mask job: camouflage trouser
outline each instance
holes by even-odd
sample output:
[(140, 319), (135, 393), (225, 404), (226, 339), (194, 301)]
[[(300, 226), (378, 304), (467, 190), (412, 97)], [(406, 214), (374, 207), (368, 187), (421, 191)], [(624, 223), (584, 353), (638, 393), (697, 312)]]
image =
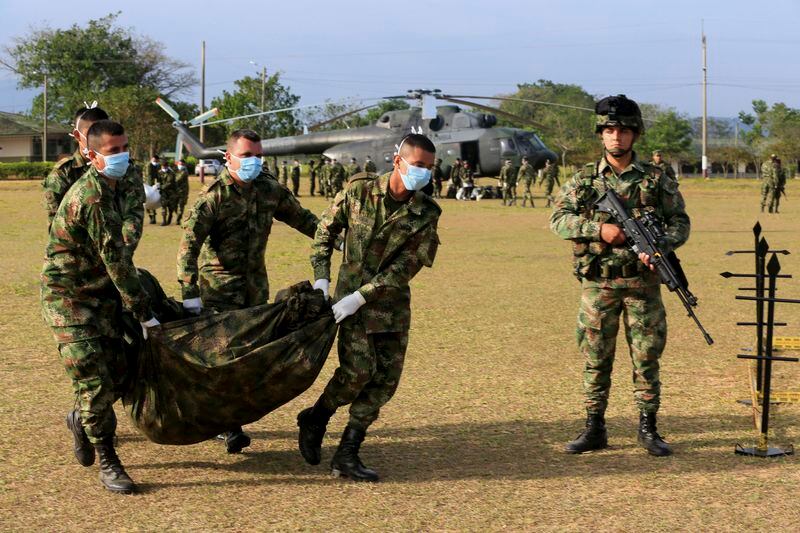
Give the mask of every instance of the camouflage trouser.
[(665, 310), (661, 298), (659, 285), (651, 285), (639, 288), (602, 288), (596, 283), (584, 279), (582, 286), (582, 294), (578, 318), (577, 337), (579, 348), (586, 358), (584, 377), (584, 386), (587, 412), (591, 414), (603, 414), (608, 402), (620, 315), (624, 318), (625, 332), (633, 367), (634, 397), (638, 407), (643, 412), (654, 413), (659, 409), (660, 397), (659, 359), (665, 347), (667, 330)]
[[(763, 211), (766, 205), (772, 194), (772, 186), (768, 183), (763, 183), (761, 191), (762, 196), (761, 199), (761, 210)], [(771, 204), (770, 207), (771, 209)]]
[(547, 199), (547, 206), (550, 206), (553, 199), (552, 192), (555, 186), (555, 180), (547, 180), (544, 182), (545, 190), (545, 195)]
[(68, 376), (71, 378), (74, 392), (77, 398), (76, 402), (80, 413), (82, 424), (90, 441), (96, 443), (114, 435), (116, 427), (116, 419), (112, 405), (121, 397), (126, 368), (126, 360), (121, 340), (107, 337), (98, 337), (92, 339), (60, 344), (59, 351)]
[(380, 408), (388, 402), (396, 391), (402, 372), (408, 340), (408, 332), (368, 334), (359, 320), (353, 320), (346, 326), (341, 326), (338, 333), (338, 346), (339, 366), (322, 394), (323, 403), (332, 410), (350, 403), (350, 425), (365, 430), (378, 418)]
[(503, 188), (503, 205), (512, 205), (516, 204), (517, 197), (516, 196), (516, 186), (512, 186), (507, 184)]
[(524, 192), (523, 197), (522, 206), (525, 207), (527, 202), (530, 202), (531, 207), (534, 207), (534, 198), (531, 190), (532, 184), (524, 184)]

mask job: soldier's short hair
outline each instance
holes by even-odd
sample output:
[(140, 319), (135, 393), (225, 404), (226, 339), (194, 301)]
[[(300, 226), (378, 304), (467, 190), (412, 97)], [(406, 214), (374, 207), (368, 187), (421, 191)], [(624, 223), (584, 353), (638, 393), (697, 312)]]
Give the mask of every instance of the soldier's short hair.
[(227, 144), (228, 148), (238, 141), (241, 137), (246, 139), (253, 142), (261, 142), (261, 137), (255, 131), (248, 129), (239, 129), (232, 132), (228, 139)]
[(398, 146), (397, 153), (400, 154), (402, 148), (406, 146), (414, 148), (419, 148), (429, 153), (435, 154), (436, 150), (435, 146), (431, 140), (426, 136), (422, 134), (410, 133), (403, 137)]
[(87, 136), (89, 148), (94, 150), (98, 149), (102, 138), (104, 135), (115, 136), (120, 136), (125, 134), (124, 128), (120, 123), (110, 120), (101, 120), (94, 123), (88, 130)]
[(98, 107), (90, 108), (82, 107), (76, 111), (73, 121), (76, 130), (81, 122), (88, 122), (92, 123), (101, 120), (108, 120), (109, 116), (106, 111)]

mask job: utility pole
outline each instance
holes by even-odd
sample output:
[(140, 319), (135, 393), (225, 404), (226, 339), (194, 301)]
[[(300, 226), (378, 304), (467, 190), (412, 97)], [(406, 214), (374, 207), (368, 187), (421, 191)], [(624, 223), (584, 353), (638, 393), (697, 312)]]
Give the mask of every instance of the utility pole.
[(707, 136), (707, 50), (706, 37), (704, 33), (703, 22), (701, 19), (702, 51), (702, 68), (703, 72), (702, 91), (702, 164), (701, 162), (703, 177), (708, 180)]
[(45, 68), (43, 76), (44, 78), (43, 103), (43, 123), (42, 146), (42, 161), (45, 162), (47, 161), (47, 115), (48, 111), (47, 106), (47, 93), (48, 81), (47, 72)]
[[(201, 46), (201, 96), (200, 109), (201, 113), (205, 113), (205, 65), (206, 61), (205, 52), (205, 42), (203, 39)], [(205, 178), (204, 169), (204, 165), (200, 164), (199, 176), (201, 184), (204, 184)], [(199, 135), (201, 143), (204, 142), (204, 126), (202, 122), (199, 129)]]
[(265, 101), (266, 79), (266, 67), (262, 67), (262, 71), (261, 80), (262, 84), (261, 89), (261, 112), (265, 112)]

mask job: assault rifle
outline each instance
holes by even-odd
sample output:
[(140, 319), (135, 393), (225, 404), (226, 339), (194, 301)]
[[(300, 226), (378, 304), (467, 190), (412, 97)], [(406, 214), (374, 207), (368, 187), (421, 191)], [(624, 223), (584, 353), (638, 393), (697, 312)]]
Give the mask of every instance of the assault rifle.
[(684, 306), (688, 314), (694, 321), (702, 333), (705, 340), (709, 345), (713, 344), (713, 340), (703, 327), (692, 308), (697, 305), (697, 298), (688, 290), (688, 281), (677, 257), (672, 250), (666, 255), (663, 251), (666, 238), (661, 222), (657, 219), (653, 213), (647, 212), (636, 218), (632, 217), (619, 197), (613, 189), (608, 189), (595, 204), (597, 210), (610, 214), (617, 222), (621, 224), (629, 246), (637, 255), (643, 253), (650, 256), (650, 264), (654, 266), (662, 281), (671, 292), (675, 292)]

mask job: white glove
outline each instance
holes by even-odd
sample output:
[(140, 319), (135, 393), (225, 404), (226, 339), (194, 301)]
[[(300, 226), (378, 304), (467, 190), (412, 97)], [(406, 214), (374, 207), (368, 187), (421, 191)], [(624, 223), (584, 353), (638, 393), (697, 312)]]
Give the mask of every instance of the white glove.
[(326, 301), (329, 299), (329, 289), (330, 281), (326, 279), (319, 279), (314, 282), (313, 287), (316, 290), (322, 290)]
[(357, 312), (360, 307), (364, 305), (366, 301), (359, 291), (357, 291), (344, 297), (332, 307), (335, 319), (337, 324), (341, 322), (346, 318)]
[(345, 241), (343, 240), (339, 243), (338, 250), (343, 252), (345, 247)]
[(203, 308), (202, 301), (200, 297), (183, 299), (183, 308), (191, 314), (198, 315), (202, 312)]
[(144, 339), (147, 340), (148, 338), (148, 329), (160, 325), (160, 322), (154, 317), (149, 320), (145, 322), (140, 322), (142, 329)]

